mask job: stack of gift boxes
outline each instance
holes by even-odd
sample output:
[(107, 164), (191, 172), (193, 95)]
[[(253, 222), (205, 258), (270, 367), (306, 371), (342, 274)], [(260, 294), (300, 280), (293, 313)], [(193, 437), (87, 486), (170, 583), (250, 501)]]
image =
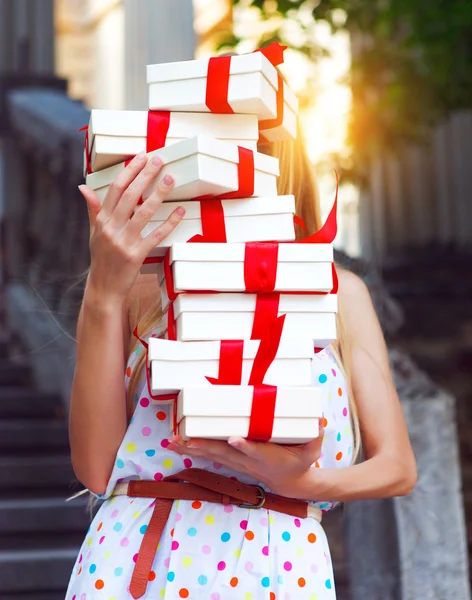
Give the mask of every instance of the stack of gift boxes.
[[(322, 410), (319, 391), (312, 383), (312, 363), (315, 348), (322, 348), (335, 340), (337, 302), (332, 240), (315, 234), (303, 243), (295, 243), (295, 197), (277, 195), (278, 159), (257, 152), (258, 140), (281, 141), (296, 138), (298, 102), (276, 68), (283, 60), (283, 49), (277, 44), (253, 54), (148, 66), (149, 111), (92, 111), (86, 138), (85, 160), (88, 183), (103, 201), (109, 186), (131, 157), (144, 150), (164, 160), (158, 180), (170, 173), (176, 182), (171, 194), (159, 208), (142, 234), (146, 235), (167, 219), (177, 202), (187, 210), (183, 222), (147, 258), (141, 272), (157, 276), (161, 290), (164, 327), (160, 338), (150, 337), (148, 355), (148, 381), (154, 401), (173, 403), (173, 431), (185, 437), (224, 439), (233, 436), (283, 443), (302, 443), (317, 437)], [(143, 194), (143, 201), (150, 195), (151, 189)]]

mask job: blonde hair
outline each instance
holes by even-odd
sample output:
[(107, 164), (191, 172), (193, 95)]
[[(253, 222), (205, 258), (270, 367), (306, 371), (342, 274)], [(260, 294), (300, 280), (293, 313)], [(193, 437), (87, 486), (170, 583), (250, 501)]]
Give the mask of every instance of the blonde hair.
[[(278, 194), (283, 195), (293, 194), (296, 199), (296, 214), (304, 220), (307, 231), (296, 225), (296, 235), (298, 240), (319, 230), (321, 226), (320, 206), (314, 172), (306, 151), (300, 130), (298, 140), (291, 142), (286, 141), (260, 144), (259, 150), (278, 158), (280, 162), (280, 175), (278, 183)], [(345, 376), (348, 389), (349, 408), (354, 437), (353, 452), (354, 463), (360, 451), (360, 431), (358, 413), (352, 390), (350, 357), (351, 351), (349, 340), (343, 325), (342, 308), (342, 303), (337, 318), (338, 339), (332, 347)], [(139, 313), (139, 298), (132, 305), (130, 313), (130, 323), (133, 330), (137, 325), (141, 336), (148, 334), (160, 324), (162, 317), (162, 311), (160, 301), (140, 318)], [(128, 389), (128, 411), (132, 411), (132, 405), (145, 362), (146, 354), (141, 352), (134, 366)], [(133, 336), (130, 343), (130, 353), (134, 351), (141, 343)]]

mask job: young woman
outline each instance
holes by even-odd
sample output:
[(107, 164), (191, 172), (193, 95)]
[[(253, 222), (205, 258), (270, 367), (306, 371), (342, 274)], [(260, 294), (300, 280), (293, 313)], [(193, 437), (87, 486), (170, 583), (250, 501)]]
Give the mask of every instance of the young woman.
[[(193, 439), (186, 443), (170, 434), (170, 407), (151, 403), (144, 373), (145, 349), (132, 333), (137, 324), (141, 336), (147, 337), (159, 331), (161, 313), (158, 287), (155, 277), (139, 275), (140, 266), (150, 249), (168, 236), (184, 216), (178, 206), (167, 222), (145, 240), (140, 233), (173, 185), (171, 176), (134, 213), (139, 197), (161, 170), (159, 161), (140, 154), (121, 174), (111, 187), (102, 207), (92, 189), (80, 186), (89, 210), (91, 229), (91, 265), (78, 325), (76, 370), (71, 399), (70, 432), (73, 465), (78, 478), (92, 493), (105, 500), (88, 532), (72, 574), (66, 600), (122, 600), (140, 596), (147, 599), (258, 600), (333, 600), (336, 596), (328, 544), (318, 516), (341, 502), (409, 494), (416, 481), (415, 461), (390, 371), (386, 347), (367, 289), (356, 275), (339, 270), (339, 341), (333, 346), (313, 356), (313, 381), (323, 392), (324, 433), (312, 442), (302, 446), (286, 447), (234, 438), (226, 442)], [(259, 149), (281, 158), (280, 194), (295, 193), (298, 212), (311, 234), (321, 227), (315, 182), (301, 141), (268, 145)], [(164, 479), (189, 468), (201, 468), (213, 487), (231, 485), (231, 493), (251, 496), (253, 505), (266, 497), (265, 507), (238, 506), (235, 498), (219, 494), (221, 503), (200, 500), (209, 491), (172, 502), (171, 498), (181, 497), (181, 483), (176, 495), (156, 501), (155, 487), (146, 498), (143, 487), (133, 491), (121, 481), (161, 482), (159, 494), (172, 483)], [(362, 434), (365, 461), (355, 465)], [(286, 511), (287, 498), (301, 499)], [(285, 498), (278, 500), (269, 491)]]

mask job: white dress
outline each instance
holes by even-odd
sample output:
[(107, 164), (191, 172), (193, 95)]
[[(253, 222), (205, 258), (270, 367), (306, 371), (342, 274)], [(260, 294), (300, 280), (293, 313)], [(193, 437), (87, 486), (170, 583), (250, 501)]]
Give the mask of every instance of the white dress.
[[(252, 509), (180, 500), (175, 501), (157, 551), (144, 600), (158, 599), (173, 600), (184, 598), (204, 600), (335, 600), (336, 596), (328, 542), (321, 524), (310, 518), (300, 519), (265, 509)], [(153, 510), (154, 500), (144, 498), (110, 497), (116, 483), (135, 479), (157, 480), (188, 467), (201, 468), (238, 479), (245, 483), (258, 484), (255, 480), (211, 461), (181, 456), (168, 450), (170, 407), (151, 403), (143, 376), (136, 399), (136, 410), (118, 452), (103, 503), (87, 533), (72, 573), (66, 600), (130, 600), (129, 586), (137, 554)], [(332, 351), (328, 349), (316, 354), (313, 363), (313, 384), (321, 386), (326, 435), (322, 448), (323, 454), (314, 468), (342, 468), (351, 465), (353, 439), (348, 406), (346, 381)], [(127, 383), (137, 355), (143, 350), (139, 349), (130, 356), (126, 376)], [(332, 508), (334, 503), (313, 503), (324, 512)]]

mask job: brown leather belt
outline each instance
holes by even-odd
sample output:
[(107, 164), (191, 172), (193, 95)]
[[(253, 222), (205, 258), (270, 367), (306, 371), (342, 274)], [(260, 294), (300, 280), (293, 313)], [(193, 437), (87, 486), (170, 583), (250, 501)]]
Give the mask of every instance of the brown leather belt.
[(141, 598), (145, 593), (159, 542), (170, 513), (174, 500), (203, 501), (256, 509), (263, 508), (301, 518), (314, 518), (321, 523), (321, 511), (304, 501), (288, 498), (267, 492), (260, 486), (248, 485), (217, 474), (200, 469), (192, 468), (179, 472), (160, 481), (134, 481), (116, 486), (113, 495), (156, 499), (154, 510), (143, 538), (130, 585), (130, 593), (135, 600)]

